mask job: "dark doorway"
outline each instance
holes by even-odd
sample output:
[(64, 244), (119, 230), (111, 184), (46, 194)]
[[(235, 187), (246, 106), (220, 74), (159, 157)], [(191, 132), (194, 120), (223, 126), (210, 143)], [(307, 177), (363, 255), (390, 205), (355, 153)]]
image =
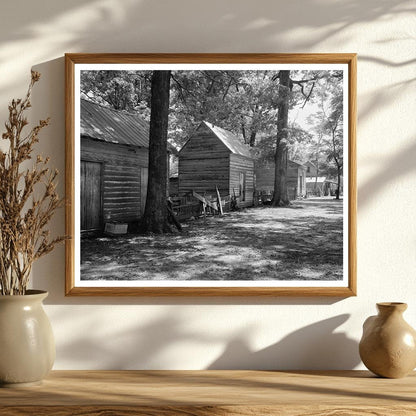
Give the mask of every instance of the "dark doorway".
[(101, 174), (102, 166), (99, 162), (81, 161), (81, 199), (80, 203), (81, 209), (81, 231), (87, 231), (98, 230), (102, 228), (102, 213), (101, 180)]

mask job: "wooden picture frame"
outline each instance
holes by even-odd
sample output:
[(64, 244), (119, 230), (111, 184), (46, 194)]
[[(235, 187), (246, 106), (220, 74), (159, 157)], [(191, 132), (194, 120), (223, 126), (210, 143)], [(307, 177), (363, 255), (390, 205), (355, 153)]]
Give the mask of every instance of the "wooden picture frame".
[[(66, 295), (71, 296), (321, 296), (344, 297), (356, 295), (356, 77), (356, 54), (65, 54), (66, 113), (66, 233), (70, 237), (66, 242)], [(279, 273), (272, 277), (266, 275), (266, 280), (250, 280), (241, 282), (237, 279), (224, 281), (204, 279), (195, 281), (160, 281), (147, 274), (150, 280), (132, 279), (117, 280), (95, 274), (92, 280), (83, 280), (81, 270), (81, 208), (90, 213), (91, 202), (85, 209), (83, 196), (87, 191), (80, 190), (82, 176), (88, 184), (97, 182), (99, 189), (107, 189), (102, 175), (94, 175), (93, 170), (103, 172), (107, 165), (95, 157), (94, 153), (81, 150), (81, 134), (96, 145), (104, 146), (99, 137), (92, 137), (95, 131), (102, 135), (106, 116), (100, 113), (94, 117), (94, 111), (109, 111), (106, 107), (102, 110), (89, 102), (85, 103), (89, 117), (93, 120), (87, 127), (80, 127), (81, 107), (80, 77), (82, 71), (126, 70), (192, 70), (198, 71), (221, 70), (274, 71), (278, 74), (285, 69), (296, 71), (329, 71), (336, 70), (342, 72), (342, 94), (344, 121), (342, 129), (344, 187), (342, 203), (342, 225), (337, 232), (341, 232), (342, 257), (341, 276), (335, 280), (287, 279), (279, 280)], [(95, 199), (101, 207), (101, 214), (109, 218), (107, 227), (110, 233), (125, 232), (123, 223), (111, 222), (110, 214), (102, 212), (102, 204), (110, 204), (102, 191)], [(145, 202), (140, 194), (147, 185), (144, 174), (134, 181), (140, 188), (136, 202), (144, 208)], [(246, 188), (246, 173), (239, 173), (240, 192), (234, 199), (240, 203), (243, 199), (241, 188)], [(130, 137), (125, 137), (120, 158), (127, 157), (127, 151), (137, 152), (129, 147)], [(220, 136), (224, 131), (214, 126), (207, 123), (200, 128)], [(113, 168), (115, 172), (128, 171), (129, 167), (119, 159), (118, 165)], [(123, 237), (106, 237), (110, 245), (117, 241), (123, 241)], [(117, 113), (117, 121), (130, 117), (128, 112)], [(217, 187), (219, 199), (216, 206), (218, 211), (224, 202)], [(329, 193), (334, 192), (330, 181), (323, 180), (329, 187)], [(256, 193), (252, 200), (258, 202), (260, 193)], [(311, 95), (310, 85), (303, 96)], [(202, 204), (204, 208), (209, 205), (208, 199)], [(307, 180), (301, 174), (296, 180)], [(296, 186), (294, 196), (301, 189)], [(311, 245), (320, 246), (316, 240)], [(119, 140), (109, 139), (113, 144)], [(318, 168), (316, 174), (316, 184), (318, 179)], [(338, 193), (341, 187), (338, 181)], [(230, 189), (230, 201), (233, 196)], [(185, 181), (178, 179), (179, 184)], [(123, 126), (129, 125), (127, 120)], [(232, 148), (229, 142), (228, 149)], [(135, 171), (132, 167), (131, 174)]]

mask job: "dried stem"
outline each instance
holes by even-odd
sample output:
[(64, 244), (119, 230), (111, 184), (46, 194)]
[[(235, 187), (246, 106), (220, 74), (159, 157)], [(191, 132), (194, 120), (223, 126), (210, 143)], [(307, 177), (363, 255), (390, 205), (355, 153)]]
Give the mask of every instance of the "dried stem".
[(46, 228), (54, 213), (63, 203), (56, 191), (56, 185), (57, 171), (51, 172), (48, 166), (49, 158), (44, 159), (38, 155), (32, 167), (24, 170), (21, 165), (32, 159), (33, 146), (39, 141), (38, 136), (40, 131), (49, 124), (49, 119), (39, 121), (39, 124), (32, 128), (27, 135), (23, 137), (23, 131), (28, 122), (24, 112), (31, 107), (30, 99), (33, 86), (41, 78), (38, 72), (32, 71), (30, 84), (26, 95), (24, 99), (13, 100), (9, 106), (9, 117), (5, 124), (6, 131), (2, 135), (2, 139), (9, 142), (8, 150), (4, 152), (0, 151), (0, 295), (20, 295), (25, 294), (29, 281), (30, 274), (33, 262), (37, 259), (53, 250), (56, 244), (66, 239), (62, 236), (51, 239), (49, 232)]

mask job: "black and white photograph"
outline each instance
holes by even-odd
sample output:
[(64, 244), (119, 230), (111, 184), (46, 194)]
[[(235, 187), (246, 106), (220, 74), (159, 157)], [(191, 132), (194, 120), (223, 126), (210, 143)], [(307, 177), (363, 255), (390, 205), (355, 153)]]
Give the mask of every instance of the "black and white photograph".
[(75, 65), (74, 78), (73, 156), (74, 282), (78, 288), (139, 287), (254, 288), (348, 288), (351, 282), (350, 263), (351, 177), (353, 164), (350, 157), (349, 68), (347, 63), (233, 63), (209, 64), (201, 62), (193, 64), (88, 63)]

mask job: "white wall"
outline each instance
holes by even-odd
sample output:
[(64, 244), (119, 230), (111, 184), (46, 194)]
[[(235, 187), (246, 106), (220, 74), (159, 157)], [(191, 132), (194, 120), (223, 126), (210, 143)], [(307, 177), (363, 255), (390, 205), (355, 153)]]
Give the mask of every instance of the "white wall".
[[(416, 327), (416, 230), (415, 50), (415, 3), (411, 1), (389, 0), (327, 0), (293, 1), (259, 0), (255, 2), (236, 0), (197, 1), (193, 0), (41, 0), (34, 2), (16, 0), (0, 4), (0, 120), (5, 120), (8, 100), (24, 95), (31, 66), (43, 73), (41, 82), (37, 84), (33, 101), (33, 119), (51, 116), (53, 124), (42, 133), (41, 151), (52, 156), (56, 166), (64, 172), (64, 74), (63, 53), (68, 52), (358, 52), (358, 57), (358, 269), (358, 297), (343, 300), (318, 298), (234, 299), (64, 298), (64, 251), (61, 247), (35, 265), (33, 286), (51, 291), (45, 306), (54, 327), (57, 344), (56, 369), (131, 369), (286, 368), (320, 369), (357, 368), (361, 366), (357, 349), (363, 319), (374, 312), (376, 301), (408, 301), (407, 321)], [(58, 233), (64, 231), (64, 214), (57, 215), (53, 225)]]

